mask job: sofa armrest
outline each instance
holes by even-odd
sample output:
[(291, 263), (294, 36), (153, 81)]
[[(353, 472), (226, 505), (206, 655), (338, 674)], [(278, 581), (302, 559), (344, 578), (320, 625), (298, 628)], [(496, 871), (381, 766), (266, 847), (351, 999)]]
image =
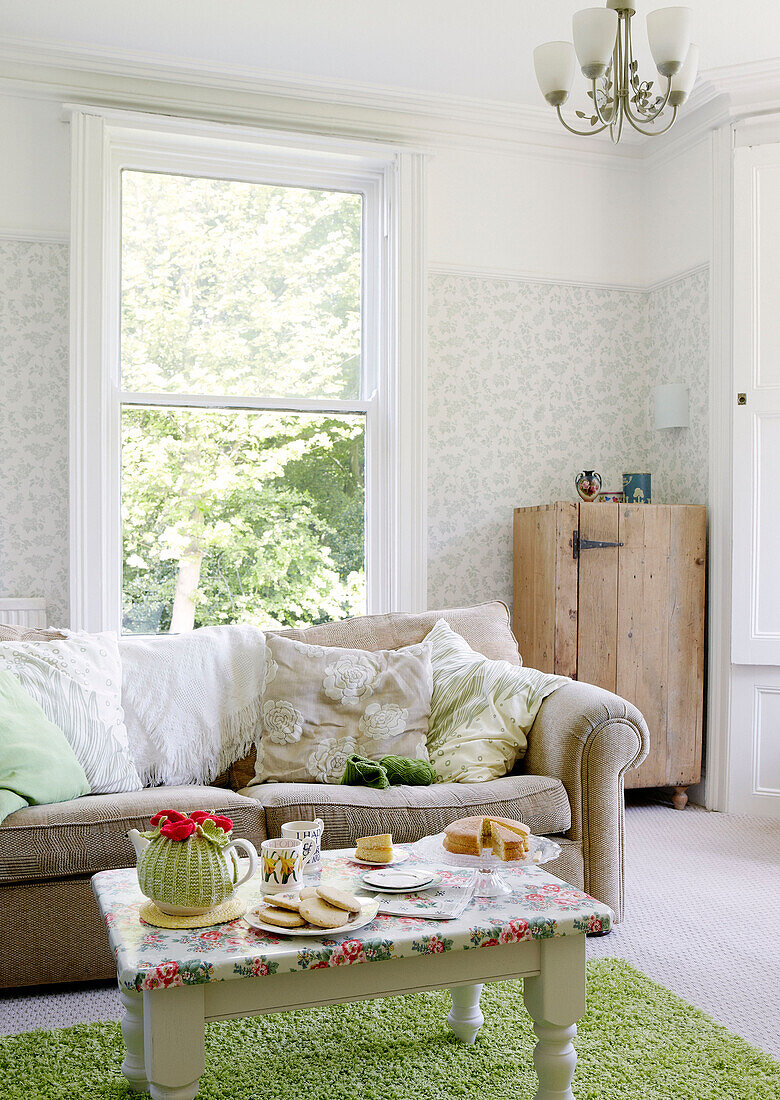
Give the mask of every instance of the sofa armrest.
[(568, 792), (573, 823), (566, 837), (582, 844), (585, 890), (612, 908), (618, 920), (622, 920), (624, 895), (624, 776), (626, 771), (639, 766), (649, 751), (649, 734), (645, 720), (637, 708), (620, 697), (590, 684), (572, 681), (545, 698), (529, 734), (524, 769), (527, 773), (558, 777)]

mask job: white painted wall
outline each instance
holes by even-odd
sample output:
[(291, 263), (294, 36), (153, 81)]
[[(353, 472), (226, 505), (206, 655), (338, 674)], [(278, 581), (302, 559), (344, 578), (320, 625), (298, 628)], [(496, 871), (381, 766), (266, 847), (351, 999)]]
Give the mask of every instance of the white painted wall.
[(61, 119), (60, 103), (57, 99), (29, 98), (6, 94), (0, 96), (0, 132), (4, 149), (0, 162), (0, 233), (67, 237), (69, 224), (69, 128)]
[(534, 155), (509, 155), (472, 150), (441, 148), (431, 158), (428, 169), (429, 259), (433, 266), (491, 273), (517, 273), (564, 281), (642, 286), (646, 282), (642, 264), (644, 235), (640, 218), (641, 175), (635, 161), (595, 164), (538, 152)]
[(657, 162), (651, 160), (649, 169), (642, 173), (641, 203), (643, 212), (641, 222), (643, 255), (642, 266), (646, 283), (651, 285), (676, 277), (681, 273), (710, 262), (712, 250), (712, 159), (710, 134), (705, 134), (692, 146), (671, 157), (659, 157)]

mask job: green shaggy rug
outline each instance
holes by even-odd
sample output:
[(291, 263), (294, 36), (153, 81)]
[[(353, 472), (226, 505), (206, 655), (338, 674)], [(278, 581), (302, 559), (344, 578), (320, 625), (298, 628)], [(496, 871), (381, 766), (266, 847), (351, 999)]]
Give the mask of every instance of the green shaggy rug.
[[(212, 1024), (207, 1026), (207, 1063), (199, 1095), (204, 1100), (528, 1100), (536, 1089), (532, 1063), (533, 1035), (522, 1002), (520, 982), (486, 985), (481, 1001), (486, 1021), (474, 1048), (458, 1045), (445, 1026), (450, 995), (441, 992)], [(588, 1012), (579, 1025), (577, 1072), (573, 1089), (580, 1100), (779, 1100), (780, 1065), (624, 962), (606, 958), (589, 964)], [(0, 1096), (5, 1100), (84, 1100), (133, 1096), (120, 1073), (123, 1050), (118, 1023), (101, 1023), (30, 1033), (0, 1039)]]

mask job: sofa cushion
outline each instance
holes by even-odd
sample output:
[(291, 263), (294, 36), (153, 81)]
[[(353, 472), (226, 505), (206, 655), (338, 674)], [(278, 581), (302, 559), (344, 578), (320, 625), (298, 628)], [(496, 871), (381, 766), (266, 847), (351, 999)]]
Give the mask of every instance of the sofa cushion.
[(128, 793), (88, 796), (58, 804), (23, 808), (8, 816), (0, 829), (0, 882), (13, 882), (91, 874), (102, 870), (136, 865), (135, 852), (126, 834), (130, 828), (148, 829), (150, 817), (161, 809), (176, 809), (185, 813), (199, 808), (224, 813), (233, 818), (236, 836), (242, 836), (257, 844), (265, 838), (264, 817), (256, 802), (228, 790), (194, 786), (148, 788)]
[(564, 833), (570, 826), (570, 808), (565, 789), (559, 780), (549, 777), (519, 774), (476, 784), (442, 783), (426, 787), (394, 786), (385, 790), (303, 783), (272, 783), (246, 788), (241, 793), (257, 799), (265, 809), (267, 834), (272, 837), (281, 835), (281, 825), (290, 820), (322, 818), (325, 824), (323, 846), (328, 849), (354, 846), (357, 837), (390, 831), (397, 843), (411, 842), (442, 831), (446, 825), (462, 817), (486, 813), (523, 820), (536, 835)]
[(356, 617), (309, 628), (277, 631), (281, 635), (315, 645), (334, 646), (372, 651), (394, 649), (416, 644), (422, 640), (442, 617), (476, 651), (491, 659), (502, 659), (516, 665), (521, 663), (517, 643), (510, 628), (508, 607), (499, 600), (469, 608), (426, 612), (418, 614), (396, 613)]
[(262, 737), (257, 743), (256, 782), (284, 781), (340, 783), (348, 756), (354, 752), (375, 759), (391, 753), (427, 761), (426, 741), (431, 703), (432, 679), (430, 647), (422, 644), (395, 650), (369, 652), (313, 645), (269, 634), (266, 645), (266, 677), (262, 710)]

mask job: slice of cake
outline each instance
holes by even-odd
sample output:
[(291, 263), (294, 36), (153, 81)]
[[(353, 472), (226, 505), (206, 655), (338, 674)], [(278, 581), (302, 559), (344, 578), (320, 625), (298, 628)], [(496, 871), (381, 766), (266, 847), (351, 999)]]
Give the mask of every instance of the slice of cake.
[(528, 854), (529, 848), (530, 829), (522, 823), (513, 819), (493, 818), (479, 816), (461, 819), (454, 822), (445, 829), (444, 847), (450, 852), (478, 857), (487, 848), (499, 859), (509, 861), (522, 859)]
[(368, 862), (379, 863), (389, 863), (393, 860), (392, 834), (380, 834), (379, 835), (357, 838), (355, 857)]

